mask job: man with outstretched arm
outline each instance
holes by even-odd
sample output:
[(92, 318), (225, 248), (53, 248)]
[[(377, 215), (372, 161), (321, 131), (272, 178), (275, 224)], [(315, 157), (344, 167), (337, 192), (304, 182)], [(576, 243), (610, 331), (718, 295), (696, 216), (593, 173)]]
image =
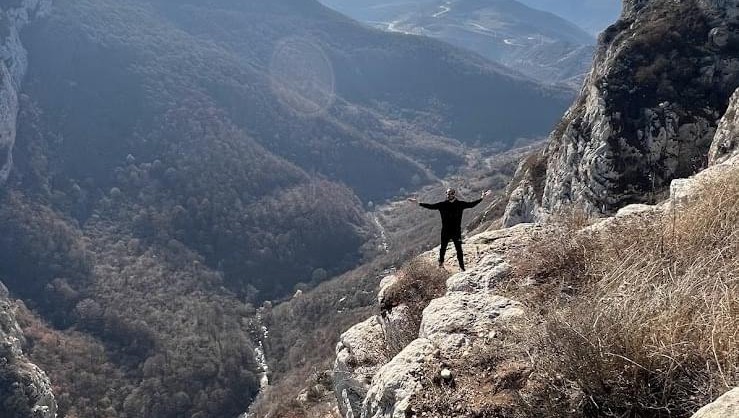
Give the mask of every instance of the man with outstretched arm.
[(491, 194), (489, 190), (482, 193), (480, 199), (468, 202), (456, 199), (456, 190), (450, 187), (446, 192), (446, 200), (433, 204), (421, 203), (415, 198), (409, 198), (408, 201), (419, 205), (424, 208), (439, 211), (442, 219), (441, 244), (439, 258), (439, 268), (443, 267), (444, 260), (446, 251), (449, 241), (453, 241), (455, 247), (460, 268), (463, 272), (465, 270), (461, 236), (461, 223), (464, 210), (474, 207)]

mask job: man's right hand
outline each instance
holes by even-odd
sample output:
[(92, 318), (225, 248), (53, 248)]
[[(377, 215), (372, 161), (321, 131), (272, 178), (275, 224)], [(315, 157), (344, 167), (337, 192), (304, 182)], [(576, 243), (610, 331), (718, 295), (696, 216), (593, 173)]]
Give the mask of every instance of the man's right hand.
[(409, 198), (406, 200), (414, 204), (418, 204), (418, 199), (416, 198)]

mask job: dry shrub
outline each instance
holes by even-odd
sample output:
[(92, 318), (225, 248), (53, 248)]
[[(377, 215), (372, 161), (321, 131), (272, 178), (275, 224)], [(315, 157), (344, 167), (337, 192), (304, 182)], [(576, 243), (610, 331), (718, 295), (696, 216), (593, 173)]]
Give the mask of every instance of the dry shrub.
[[(527, 342), (519, 339), (523, 335), (518, 327), (526, 324), (517, 322), (510, 322), (496, 331), (495, 337), (483, 338), (472, 341), (472, 345), (464, 349), (470, 354), (462, 356), (454, 355), (450, 357), (442, 352), (436, 361), (426, 363), (423, 372), (424, 389), (412, 396), (411, 403), (415, 416), (422, 416), (444, 418), (470, 417), (481, 418), (520, 418), (540, 416), (521, 395), (531, 390), (530, 379), (532, 368), (528, 356), (520, 347)], [(441, 377), (441, 371), (448, 368), (452, 373), (452, 379), (446, 380)]]
[(588, 224), (589, 220), (582, 210), (572, 209), (561, 214), (550, 228), (538, 232), (533, 235), (530, 244), (517, 251), (512, 259), (514, 272), (512, 277), (526, 281), (533, 281), (537, 286), (533, 292), (530, 287), (508, 282), (502, 283), (506, 288), (503, 293), (526, 304), (531, 308), (546, 308), (546, 303), (555, 295), (569, 295), (577, 293), (581, 288), (589, 283), (593, 277), (591, 255), (601, 252), (601, 243), (593, 234), (580, 231)]
[(398, 273), (398, 280), (392, 285), (386, 289), (381, 309), (383, 315), (392, 309), (401, 306), (407, 307), (402, 324), (396, 324), (392, 333), (387, 336), (387, 344), (390, 356), (395, 355), (418, 336), (423, 311), (433, 299), (443, 296), (446, 290), (446, 280), (449, 276), (449, 272), (424, 259), (418, 258), (405, 265)]
[[(588, 287), (571, 302), (557, 304), (544, 319), (547, 332), (541, 342), (542, 368), (554, 375), (559, 374), (578, 383), (589, 399), (583, 412), (589, 416), (687, 416), (731, 387), (739, 385), (739, 169), (729, 174), (706, 183), (698, 195), (669, 214), (650, 221), (620, 225), (602, 233), (597, 240), (598, 251), (588, 251), (575, 257), (577, 268), (569, 269)], [(552, 260), (542, 260), (541, 264), (561, 266), (563, 257), (555, 253)]]

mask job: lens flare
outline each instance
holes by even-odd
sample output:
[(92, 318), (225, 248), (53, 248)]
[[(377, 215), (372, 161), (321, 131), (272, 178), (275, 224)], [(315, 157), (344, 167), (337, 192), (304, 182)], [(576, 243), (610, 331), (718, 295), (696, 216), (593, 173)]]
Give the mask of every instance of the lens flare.
[(335, 99), (335, 78), (332, 64), (320, 46), (308, 40), (291, 37), (282, 40), (278, 43), (270, 61), (269, 69), (271, 88), (273, 93), (283, 105), (298, 114), (305, 116), (316, 116), (321, 114), (331, 107)]

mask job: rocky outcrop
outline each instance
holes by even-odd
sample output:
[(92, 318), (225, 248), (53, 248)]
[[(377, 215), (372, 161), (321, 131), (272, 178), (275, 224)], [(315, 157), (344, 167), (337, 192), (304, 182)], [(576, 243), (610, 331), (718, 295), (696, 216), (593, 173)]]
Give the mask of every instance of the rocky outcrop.
[(739, 154), (739, 88), (732, 97), (729, 107), (718, 126), (709, 154), (709, 164), (712, 165), (723, 162), (734, 156)]
[(583, 207), (590, 214), (611, 213), (628, 204), (651, 202), (676, 178), (686, 177), (706, 166), (708, 153), (717, 127), (717, 121), (725, 112), (730, 96), (739, 85), (738, 22), (736, 0), (695, 0), (676, 2), (665, 0), (642, 1), (627, 0), (620, 20), (601, 35), (593, 68), (579, 97), (550, 137), (549, 146), (538, 156), (546, 161), (546, 175), (541, 195), (524, 182), (512, 193), (504, 224), (509, 225), (538, 218), (540, 211), (556, 212), (573, 203)]
[(0, 416), (11, 418), (55, 418), (57, 407), (49, 379), (41, 369), (27, 359), (22, 350), (25, 340), (21, 329), (15, 317), (15, 304), (9, 301), (7, 289), (0, 282), (0, 400)]
[(712, 403), (702, 408), (691, 417), (693, 418), (722, 418), (739, 417), (739, 388), (735, 388), (722, 396)]
[(8, 177), (12, 166), (12, 153), (16, 137), (16, 123), (19, 107), (18, 99), (21, 85), (27, 66), (27, 54), (20, 40), (20, 34), (23, 28), (30, 22), (46, 13), (51, 5), (51, 0), (16, 0), (0, 7), (0, 187), (4, 184)]
[(340, 411), (345, 418), (359, 418), (361, 406), (373, 377), (381, 365), (388, 362), (384, 331), (378, 316), (372, 316), (368, 320), (356, 325), (343, 334), (336, 348), (336, 358), (334, 368), (334, 390), (337, 396)]
[[(506, 259), (511, 253), (527, 243), (530, 237), (541, 228), (533, 225), (522, 224), (508, 229), (481, 233), (466, 240), (465, 249), (470, 265), (467, 271), (454, 274), (447, 281), (447, 293), (442, 297), (434, 300), (424, 309), (420, 327), (407, 346), (403, 347), (394, 356), (392, 344), (407, 332), (406, 306), (398, 305), (355, 326), (342, 335), (336, 349), (337, 355), (334, 368), (334, 386), (342, 415), (346, 418), (383, 418), (406, 417), (413, 408), (413, 399), (424, 391), (428, 384), (426, 375), (434, 370), (455, 361), (474, 356), (476, 345), (489, 343), (505, 325), (522, 317), (525, 311), (518, 302), (494, 294), (491, 290), (497, 282), (509, 274), (511, 268)], [(388, 288), (398, 279), (389, 275), (381, 284), (378, 300), (379, 306), (385, 306), (384, 296)], [(419, 256), (434, 261), (437, 249)], [(445, 366), (450, 380), (456, 371), (450, 366)]]

